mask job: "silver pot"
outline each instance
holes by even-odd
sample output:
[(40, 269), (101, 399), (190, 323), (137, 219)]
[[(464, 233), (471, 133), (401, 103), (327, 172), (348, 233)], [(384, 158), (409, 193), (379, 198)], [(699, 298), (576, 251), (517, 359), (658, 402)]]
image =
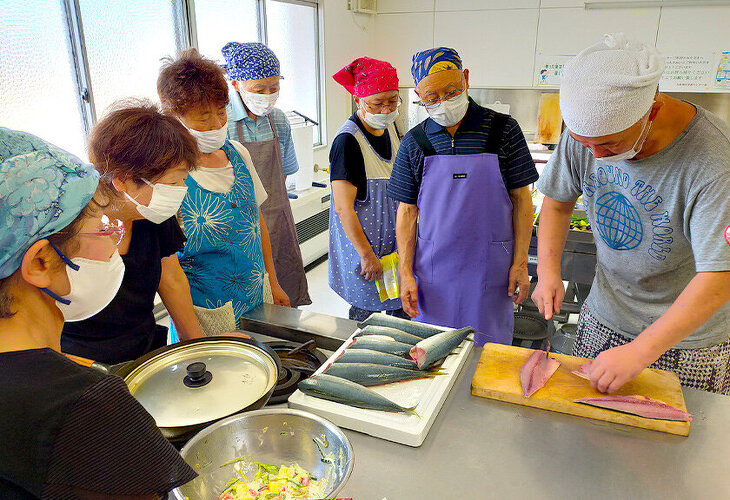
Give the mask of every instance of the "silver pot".
[(275, 388), (281, 366), (278, 356), (270, 347), (251, 339), (219, 336), (184, 341), (158, 349), (134, 361), (112, 366), (96, 363), (91, 367), (123, 378), (132, 394), (153, 417), (165, 437), (172, 441), (186, 441), (196, 432), (221, 419), (238, 413), (263, 407), (268, 401)]

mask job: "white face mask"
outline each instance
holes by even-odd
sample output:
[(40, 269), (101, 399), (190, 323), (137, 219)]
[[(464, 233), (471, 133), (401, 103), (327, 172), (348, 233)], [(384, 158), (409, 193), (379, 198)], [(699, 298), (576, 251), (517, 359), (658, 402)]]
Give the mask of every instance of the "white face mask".
[(45, 288), (43, 290), (56, 300), (56, 305), (61, 311), (66, 322), (80, 321), (95, 315), (106, 307), (113, 299), (121, 286), (125, 269), (125, 265), (117, 250), (108, 262), (93, 260), (80, 257), (76, 257), (70, 260), (54, 245), (54, 249), (67, 264), (66, 269), (70, 285), (70, 293), (62, 297)]
[(469, 103), (467, 92), (463, 91), (462, 93), (450, 99), (443, 101), (431, 106), (427, 106), (426, 110), (429, 115), (435, 122), (444, 127), (450, 127), (455, 125), (463, 119), (467, 111)]
[(187, 192), (187, 186), (175, 186), (157, 183), (153, 184), (146, 179), (141, 179), (147, 184), (153, 187), (153, 191), (151, 199), (148, 205), (143, 205), (138, 202), (127, 193), (124, 193), (129, 200), (136, 205), (138, 212), (146, 219), (156, 224), (160, 224), (177, 213)]
[(227, 135), (228, 124), (227, 122), (219, 129), (204, 131), (199, 131), (186, 127), (196, 140), (198, 145), (199, 150), (203, 153), (212, 153), (222, 148), (225, 142)]
[[(598, 160), (606, 162), (617, 162), (634, 158), (642, 149), (651, 129), (652, 121), (648, 121), (648, 129), (646, 123), (642, 128), (641, 133), (632, 147), (632, 148), (625, 152), (619, 154), (597, 158)], [(646, 130), (646, 135), (643, 134)]]
[(389, 127), (396, 119), (399, 115), (399, 111), (397, 109), (391, 113), (383, 114), (373, 114), (368, 112), (363, 109), (362, 112), (362, 117), (366, 124), (375, 129), (385, 129)]
[(258, 116), (265, 116), (269, 114), (274, 107), (279, 95), (279, 90), (271, 94), (263, 94), (253, 93), (242, 89), (240, 92), (242, 99), (247, 108), (253, 113)]

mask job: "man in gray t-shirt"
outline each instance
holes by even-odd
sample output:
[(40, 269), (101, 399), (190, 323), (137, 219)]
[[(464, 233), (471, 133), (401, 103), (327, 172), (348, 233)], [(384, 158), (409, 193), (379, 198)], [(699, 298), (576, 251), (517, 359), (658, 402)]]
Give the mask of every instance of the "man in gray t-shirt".
[(532, 298), (548, 319), (561, 303), (565, 292), (560, 277), (560, 259), (572, 209), (581, 195), (594, 233), (597, 250), (597, 267), (593, 287), (581, 313), (574, 354), (596, 358), (588, 367), (592, 386), (603, 392), (614, 392), (649, 365), (675, 370), (684, 385), (730, 394), (730, 243), (724, 236), (730, 221), (730, 129), (722, 120), (701, 108), (656, 92), (657, 84), (664, 66), (662, 57), (651, 47), (627, 41), (618, 33), (583, 51), (565, 67), (561, 89), (561, 107), (567, 128), (537, 185), (546, 196), (541, 212), (538, 245), (538, 283)]

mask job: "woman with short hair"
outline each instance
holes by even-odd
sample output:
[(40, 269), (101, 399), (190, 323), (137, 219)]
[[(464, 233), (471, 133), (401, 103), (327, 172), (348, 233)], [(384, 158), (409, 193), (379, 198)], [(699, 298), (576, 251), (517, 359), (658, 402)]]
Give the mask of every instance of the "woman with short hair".
[(274, 266), (269, 234), (259, 208), (267, 196), (248, 152), (239, 142), (226, 140), (228, 89), (222, 69), (214, 62), (200, 56), (196, 49), (188, 49), (176, 59), (167, 59), (158, 78), (158, 92), (165, 111), (179, 119), (196, 139), (200, 152), (198, 166), (185, 181), (188, 191), (181, 207), (181, 215), (187, 243), (179, 254), (181, 264), (190, 281), (193, 303), (198, 307), (217, 308), (231, 301), (236, 321), (244, 313), (263, 303), (265, 287), (269, 291), (272, 303), (289, 306), (289, 298), (279, 284)]

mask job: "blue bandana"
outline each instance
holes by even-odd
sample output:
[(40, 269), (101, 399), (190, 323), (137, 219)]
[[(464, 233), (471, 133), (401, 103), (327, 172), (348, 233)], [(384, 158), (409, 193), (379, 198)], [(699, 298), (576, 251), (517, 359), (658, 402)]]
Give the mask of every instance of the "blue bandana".
[(78, 158), (32, 135), (0, 127), (0, 279), (8, 277), (20, 267), (23, 256), (33, 243), (59, 231), (74, 221), (91, 199), (97, 188), (99, 177), (92, 165), (82, 163)]
[(253, 80), (267, 78), (273, 76), (280, 76), (280, 64), (278, 59), (271, 49), (262, 43), (254, 42), (245, 43), (229, 42), (223, 47), (221, 51), (226, 61), (225, 68), (230, 78), (238, 81)]
[(411, 71), (416, 85), (425, 77), (438, 71), (456, 69), (462, 70), (462, 62), (459, 55), (456, 50), (446, 47), (438, 47), (413, 54)]

